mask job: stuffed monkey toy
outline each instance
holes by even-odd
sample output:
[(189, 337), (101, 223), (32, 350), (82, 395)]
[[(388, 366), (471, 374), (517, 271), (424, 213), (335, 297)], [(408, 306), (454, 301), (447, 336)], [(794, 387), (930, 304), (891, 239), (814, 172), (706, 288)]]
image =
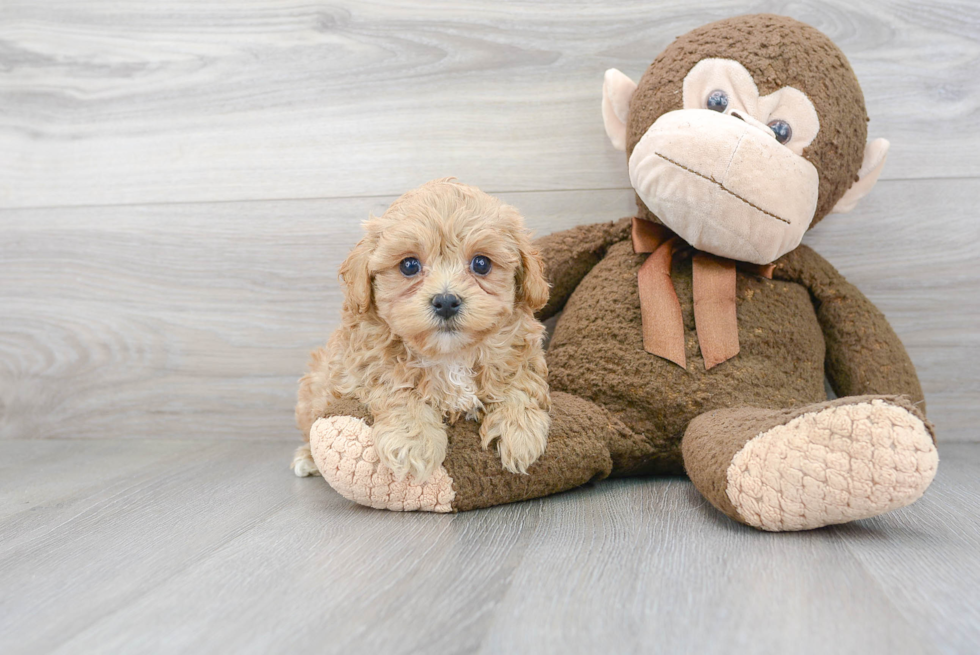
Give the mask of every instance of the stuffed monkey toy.
[[(462, 511), (548, 495), (610, 476), (686, 473), (710, 503), (736, 521), (768, 531), (802, 530), (871, 517), (914, 502), (930, 484), (939, 465), (932, 426), (925, 419), (923, 393), (907, 352), (880, 311), (816, 252), (800, 243), (805, 232), (831, 213), (849, 211), (874, 186), (886, 157), (888, 141), (867, 139), (867, 116), (862, 92), (846, 57), (824, 34), (795, 20), (772, 15), (748, 15), (708, 24), (678, 38), (654, 60), (637, 84), (615, 69), (605, 73), (602, 117), (613, 146), (625, 151), (638, 210), (635, 216), (612, 223), (581, 226), (538, 239), (552, 291), (540, 319), (560, 314), (547, 354), (552, 399), (551, 428), (546, 453), (522, 475), (505, 471), (496, 455), (481, 448), (476, 424), (461, 421), (449, 427), (450, 445), (444, 465), (427, 481), (397, 480), (379, 464), (371, 441), (370, 416), (353, 401), (337, 401), (320, 417), (300, 417), (301, 427), (309, 427), (314, 460), (327, 481), (344, 496), (364, 505), (395, 510)], [(825, 375), (838, 398), (827, 400)]]

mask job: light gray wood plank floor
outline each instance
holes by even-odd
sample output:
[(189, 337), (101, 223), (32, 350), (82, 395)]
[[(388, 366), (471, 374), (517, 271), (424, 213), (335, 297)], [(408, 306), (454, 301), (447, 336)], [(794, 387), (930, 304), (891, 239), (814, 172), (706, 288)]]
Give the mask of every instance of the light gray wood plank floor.
[(286, 470), (292, 444), (269, 442), (0, 440), (0, 653), (314, 652), (437, 653), (663, 652), (670, 653), (972, 653), (980, 643), (980, 444), (945, 445), (937, 481), (917, 504), (872, 520), (804, 533), (768, 534), (735, 524), (707, 505), (687, 480), (676, 478), (612, 480), (551, 498), (457, 515), (399, 514), (366, 509), (343, 500), (319, 478), (297, 479)]

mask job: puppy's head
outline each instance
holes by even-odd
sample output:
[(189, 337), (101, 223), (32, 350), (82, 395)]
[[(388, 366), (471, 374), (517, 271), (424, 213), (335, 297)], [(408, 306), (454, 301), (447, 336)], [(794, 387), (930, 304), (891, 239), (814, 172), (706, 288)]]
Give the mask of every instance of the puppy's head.
[(364, 224), (366, 234), (340, 268), (346, 290), (345, 310), (364, 319), (377, 315), (394, 333), (420, 354), (431, 356), (452, 353), (477, 344), (513, 319), (518, 312), (530, 316), (548, 301), (548, 285), (544, 278), (541, 260), (517, 211), (477, 189), (459, 183), (451, 178), (430, 182), (398, 198), (381, 217), (372, 218)]

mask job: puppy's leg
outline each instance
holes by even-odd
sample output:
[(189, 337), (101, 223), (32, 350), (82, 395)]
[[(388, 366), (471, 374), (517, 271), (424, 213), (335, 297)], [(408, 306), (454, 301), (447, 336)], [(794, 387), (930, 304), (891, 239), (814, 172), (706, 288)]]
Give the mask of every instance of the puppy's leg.
[(536, 461), (545, 451), (550, 424), (550, 418), (548, 412), (541, 408), (535, 400), (523, 392), (516, 390), (507, 395), (503, 402), (490, 405), (480, 429), (481, 444), (485, 450), (494, 440), (498, 440), (498, 448), (501, 461), (505, 469), (514, 473), (527, 473), (528, 467)]
[(312, 457), (310, 444), (306, 443), (296, 449), (292, 463), (291, 468), (297, 477), (304, 477), (321, 475)]
[(321, 348), (312, 352), (309, 364), (309, 372), (301, 378), (298, 391), (295, 412), (296, 424), (300, 431), (304, 440), (308, 442), (310, 428), (317, 419), (325, 415), (326, 406), (334, 399), (330, 368), (330, 353), (328, 348)]
[[(321, 348), (312, 352), (309, 364), (309, 372), (301, 378), (297, 396), (297, 403), (295, 409), (295, 420), (305, 442), (309, 441), (310, 429), (314, 421), (324, 415), (328, 401), (332, 399), (328, 361), (330, 356), (327, 348)], [(299, 477), (315, 476), (320, 474), (311, 455), (308, 443), (296, 449), (290, 468)]]
[(432, 473), (445, 460), (448, 443), (446, 431), (441, 415), (434, 409), (413, 394), (401, 393), (394, 396), (386, 403), (386, 407), (376, 412), (376, 420), (372, 428), (373, 438), (380, 461), (390, 469), (400, 481), (410, 474), (419, 483), (426, 481)]

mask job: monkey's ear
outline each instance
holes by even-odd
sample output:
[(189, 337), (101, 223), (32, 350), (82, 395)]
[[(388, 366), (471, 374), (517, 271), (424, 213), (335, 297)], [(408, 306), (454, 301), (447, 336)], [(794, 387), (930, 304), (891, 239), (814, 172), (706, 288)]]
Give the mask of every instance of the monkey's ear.
[(630, 100), (638, 85), (617, 69), (608, 69), (605, 73), (603, 85), (602, 116), (606, 132), (613, 146), (620, 151), (626, 151), (626, 127), (629, 111)]
[(845, 213), (851, 211), (863, 197), (867, 195), (875, 184), (884, 166), (890, 144), (886, 139), (880, 138), (867, 143), (865, 150), (862, 164), (858, 172), (859, 179), (846, 191), (844, 195), (834, 206), (830, 213)]

